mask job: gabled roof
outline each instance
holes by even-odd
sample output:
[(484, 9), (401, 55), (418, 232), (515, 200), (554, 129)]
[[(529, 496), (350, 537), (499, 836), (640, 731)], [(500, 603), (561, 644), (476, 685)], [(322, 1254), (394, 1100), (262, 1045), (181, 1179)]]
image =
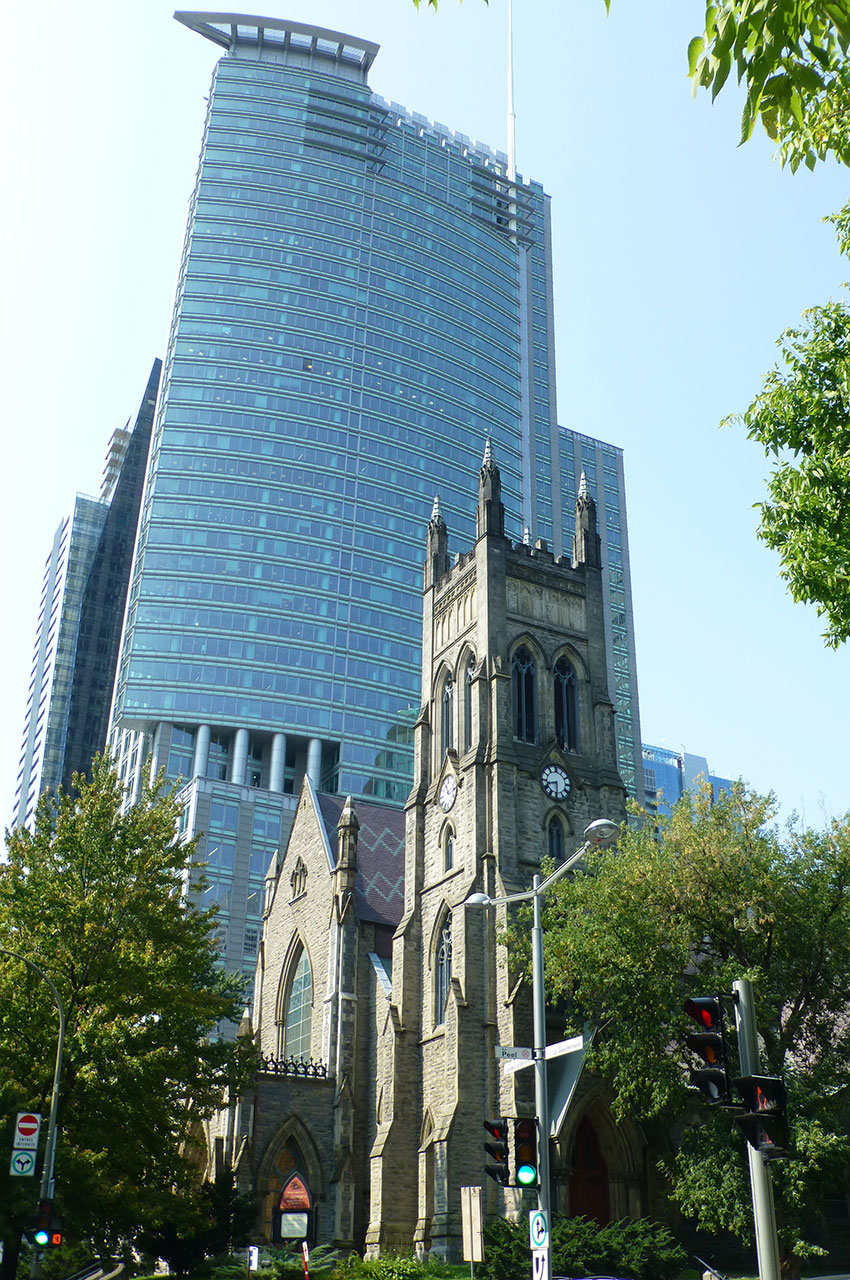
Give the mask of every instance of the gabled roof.
[[(404, 860), (405, 816), (403, 810), (355, 799), (354, 808), (360, 824), (357, 848), (357, 870), (356, 885), (357, 913), (361, 920), (393, 926), (398, 924), (403, 913), (404, 897)], [(335, 858), (337, 847), (337, 826), (347, 797), (319, 793), (316, 798)]]

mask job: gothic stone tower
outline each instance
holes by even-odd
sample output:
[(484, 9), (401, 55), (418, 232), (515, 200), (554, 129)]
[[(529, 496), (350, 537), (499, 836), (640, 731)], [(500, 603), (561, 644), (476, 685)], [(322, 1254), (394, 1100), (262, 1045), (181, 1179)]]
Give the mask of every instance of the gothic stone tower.
[[(479, 477), (476, 544), (450, 564), (447, 530), (436, 499), (428, 528), (423, 611), (423, 703), (415, 730), (414, 786), (406, 807), (405, 912), (394, 939), (391, 1013), (377, 1047), (378, 1132), (372, 1153), (370, 1248), (413, 1241), (421, 1252), (460, 1256), (460, 1186), (482, 1183), (484, 1118), (533, 1114), (531, 1071), (504, 1076), (494, 1056), (494, 1045), (531, 1045), (531, 994), (500, 941), (506, 916), (462, 906), (468, 895), (479, 890), (495, 896), (527, 888), (545, 853), (561, 859), (579, 844), (586, 824), (596, 818), (625, 819), (625, 792), (617, 770), (612, 704), (607, 690), (600, 560), (595, 505), (583, 483), (577, 504), (573, 559), (555, 559), (544, 543), (513, 545), (505, 536), (499, 474), (488, 443)], [(500, 1190), (491, 1182), (485, 1190), (490, 1213), (521, 1210), (522, 1192)]]

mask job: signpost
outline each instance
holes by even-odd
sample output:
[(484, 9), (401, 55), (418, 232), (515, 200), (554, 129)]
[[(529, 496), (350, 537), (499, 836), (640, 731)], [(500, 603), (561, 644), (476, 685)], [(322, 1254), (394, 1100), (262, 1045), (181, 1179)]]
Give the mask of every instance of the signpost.
[(532, 1255), (532, 1280), (545, 1280), (550, 1270), (549, 1262), (550, 1240), (548, 1212), (539, 1209), (529, 1212), (529, 1232)]
[(24, 1112), (17, 1115), (13, 1145), (15, 1149), (37, 1150), (42, 1118), (39, 1113)]
[(34, 1151), (22, 1150), (13, 1150), (10, 1165), (10, 1175), (15, 1176), (34, 1176), (36, 1171), (36, 1154)]
[(16, 1120), (10, 1166), (10, 1175), (20, 1177), (34, 1176), (36, 1171), (37, 1150), (42, 1118), (39, 1113), (23, 1112), (18, 1114)]

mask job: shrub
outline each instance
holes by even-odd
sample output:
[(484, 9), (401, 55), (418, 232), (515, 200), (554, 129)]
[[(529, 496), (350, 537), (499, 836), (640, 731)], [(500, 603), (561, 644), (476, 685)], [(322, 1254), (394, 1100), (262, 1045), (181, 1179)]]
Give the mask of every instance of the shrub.
[[(578, 1278), (610, 1274), (629, 1280), (671, 1280), (686, 1263), (686, 1253), (674, 1240), (667, 1228), (647, 1220), (624, 1220), (602, 1227), (584, 1218), (555, 1218), (552, 1230), (552, 1261), (554, 1274)], [(485, 1227), (485, 1260), (476, 1270), (477, 1280), (517, 1280), (530, 1274), (531, 1266), (527, 1224), (514, 1224), (499, 1220)]]

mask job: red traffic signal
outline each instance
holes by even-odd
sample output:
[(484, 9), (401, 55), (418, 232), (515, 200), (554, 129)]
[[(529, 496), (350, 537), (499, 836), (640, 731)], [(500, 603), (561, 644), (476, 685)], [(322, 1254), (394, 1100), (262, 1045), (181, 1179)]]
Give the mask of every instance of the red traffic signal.
[(701, 1068), (690, 1072), (689, 1082), (702, 1091), (708, 1103), (714, 1105), (731, 1105), (731, 1094), (728, 1070), (724, 1015), (720, 996), (717, 997), (689, 998), (683, 1005), (684, 1012), (697, 1023), (700, 1031), (688, 1035), (685, 1040), (687, 1047), (700, 1057), (705, 1065)]
[(508, 1124), (506, 1119), (502, 1118), (497, 1120), (484, 1120), (483, 1125), (493, 1140), (484, 1142), (484, 1150), (494, 1163), (485, 1165), (485, 1173), (503, 1187), (509, 1186), (509, 1163)]
[(751, 1076), (734, 1079), (733, 1085), (743, 1100), (744, 1112), (735, 1115), (735, 1119), (744, 1132), (748, 1142), (768, 1160), (788, 1156), (788, 1129), (786, 1111), (786, 1091), (784, 1083), (780, 1077)]

